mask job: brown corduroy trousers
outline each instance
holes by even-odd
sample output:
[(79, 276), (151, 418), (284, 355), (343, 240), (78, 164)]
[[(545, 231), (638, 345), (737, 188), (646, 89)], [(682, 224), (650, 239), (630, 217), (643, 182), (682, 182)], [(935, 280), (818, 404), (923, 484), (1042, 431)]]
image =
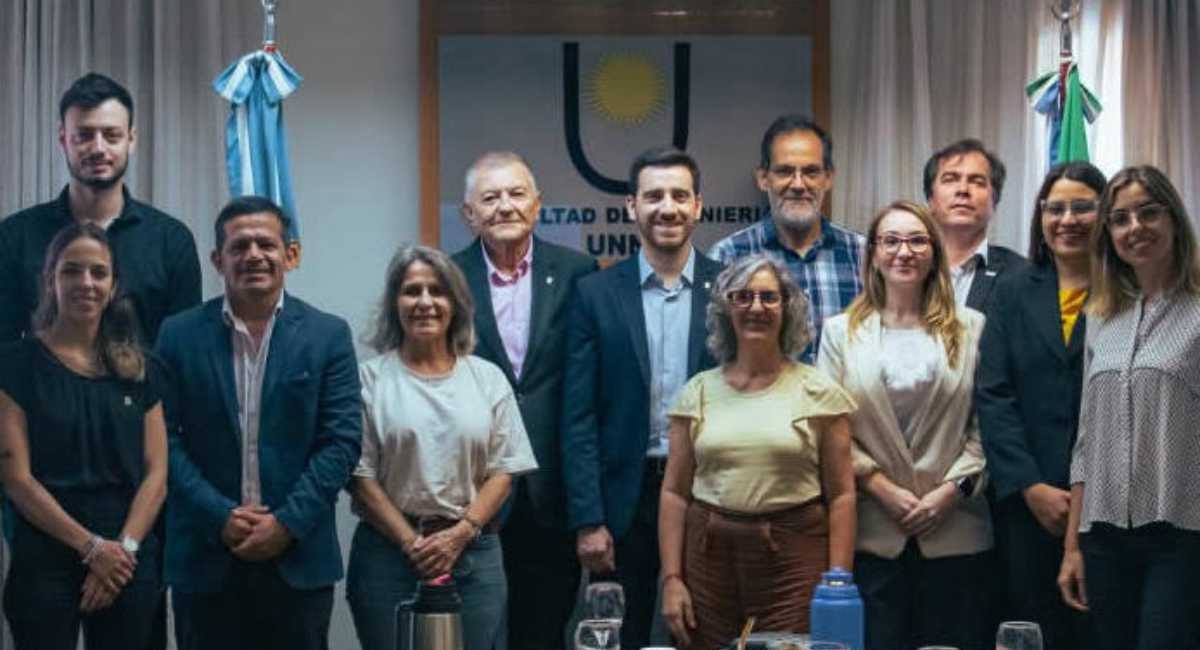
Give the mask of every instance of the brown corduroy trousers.
[(828, 521), (825, 506), (819, 498), (798, 506), (765, 514), (742, 514), (726, 511), (695, 501), (688, 508), (685, 522), (684, 581), (691, 595), (697, 626), (691, 635), (690, 650), (709, 650), (726, 646), (735, 638), (748, 616), (756, 617), (755, 631), (809, 632), (809, 609), (813, 592), (828, 564)]

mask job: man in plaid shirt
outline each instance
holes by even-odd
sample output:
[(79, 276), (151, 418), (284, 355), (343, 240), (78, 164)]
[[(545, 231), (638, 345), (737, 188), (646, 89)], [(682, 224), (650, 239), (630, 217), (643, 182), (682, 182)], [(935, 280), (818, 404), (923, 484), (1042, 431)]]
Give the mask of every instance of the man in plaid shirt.
[(809, 317), (812, 339), (799, 360), (814, 363), (824, 320), (843, 311), (863, 288), (860, 271), (865, 242), (862, 235), (833, 224), (821, 211), (823, 202), (833, 183), (832, 142), (825, 130), (809, 119), (798, 115), (783, 115), (769, 126), (762, 139), (760, 167), (755, 170), (758, 188), (767, 194), (771, 217), (727, 236), (713, 245), (708, 255), (726, 264), (740, 257), (762, 253), (771, 254), (784, 262), (809, 299)]

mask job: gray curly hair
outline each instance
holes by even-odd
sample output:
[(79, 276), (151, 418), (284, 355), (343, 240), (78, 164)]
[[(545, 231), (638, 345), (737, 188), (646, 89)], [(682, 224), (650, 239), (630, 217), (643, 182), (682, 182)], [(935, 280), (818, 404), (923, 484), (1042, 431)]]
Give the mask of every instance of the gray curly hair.
[(782, 324), (779, 340), (780, 349), (785, 356), (796, 358), (803, 352), (811, 339), (808, 321), (808, 299), (782, 262), (771, 256), (760, 254), (738, 259), (717, 276), (706, 312), (706, 325), (709, 333), (706, 344), (713, 357), (722, 364), (734, 361), (737, 351), (737, 339), (733, 326), (731, 314), (732, 308), (726, 296), (729, 292), (745, 288), (756, 273), (763, 269), (770, 269), (777, 278), (783, 295)]

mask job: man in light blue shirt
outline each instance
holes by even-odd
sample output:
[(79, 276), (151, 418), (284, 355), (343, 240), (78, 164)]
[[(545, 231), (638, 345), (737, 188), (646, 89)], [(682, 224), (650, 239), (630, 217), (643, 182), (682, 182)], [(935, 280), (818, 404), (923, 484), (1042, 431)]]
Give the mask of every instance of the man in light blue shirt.
[(693, 284), (692, 280), (695, 263), (695, 250), (689, 247), (687, 261), (673, 285), (667, 286), (647, 258), (644, 248), (638, 255), (638, 267), (641, 280), (643, 313), (645, 318), (650, 370), (650, 418), (651, 428), (647, 456), (666, 459), (668, 451), (668, 411), (687, 378), (688, 330), (680, 325), (689, 321), (692, 307)]
[(622, 647), (638, 648), (648, 646), (658, 584), (659, 561), (657, 528), (658, 506), (667, 451), (667, 412), (680, 388), (695, 373), (715, 364), (705, 348), (705, 308), (720, 265), (694, 250), (691, 237), (701, 210), (699, 169), (692, 157), (672, 147), (658, 147), (640, 154), (631, 165), (628, 210), (635, 216), (642, 247), (638, 254), (605, 270), (580, 278), (569, 309), (562, 434), (564, 479), (566, 484), (568, 527), (576, 532), (578, 557), (593, 576), (615, 573), (625, 589), (626, 613), (621, 632)]

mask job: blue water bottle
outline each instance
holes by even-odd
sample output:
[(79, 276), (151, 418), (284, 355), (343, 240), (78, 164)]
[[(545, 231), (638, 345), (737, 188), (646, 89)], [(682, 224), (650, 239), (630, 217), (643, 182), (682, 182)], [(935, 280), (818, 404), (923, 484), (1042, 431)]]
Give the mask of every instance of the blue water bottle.
[(839, 567), (835, 567), (822, 575), (822, 583), (816, 587), (811, 604), (811, 640), (816, 641), (833, 641), (845, 644), (852, 650), (864, 650), (864, 621), (863, 604), (851, 573)]

